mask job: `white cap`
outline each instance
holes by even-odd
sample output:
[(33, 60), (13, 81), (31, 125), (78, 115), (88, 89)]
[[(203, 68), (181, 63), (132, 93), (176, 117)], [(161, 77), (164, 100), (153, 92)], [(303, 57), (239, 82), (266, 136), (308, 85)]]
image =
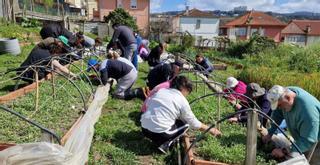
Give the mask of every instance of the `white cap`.
[(271, 109), (273, 110), (277, 109), (278, 104), (278, 100), (282, 97), (285, 91), (285, 88), (279, 85), (275, 85), (268, 91), (267, 96), (268, 101), (271, 103)]
[(228, 79), (227, 77), (227, 83), (226, 84), (227, 88), (233, 88), (238, 84), (238, 80), (237, 79), (233, 77), (229, 77)]

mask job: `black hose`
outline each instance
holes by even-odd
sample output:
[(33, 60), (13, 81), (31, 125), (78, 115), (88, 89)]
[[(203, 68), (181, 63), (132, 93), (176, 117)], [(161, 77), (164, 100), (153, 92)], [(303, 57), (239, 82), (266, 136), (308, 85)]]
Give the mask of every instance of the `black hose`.
[(61, 142), (59, 137), (53, 132), (44, 127), (37, 123), (29, 119), (28, 119), (24, 116), (19, 113), (12, 110), (8, 108), (1, 105), (0, 104), (0, 109), (1, 109), (18, 117), (22, 119), (32, 125), (47, 133), (51, 135), (58, 141), (59, 145), (61, 145)]

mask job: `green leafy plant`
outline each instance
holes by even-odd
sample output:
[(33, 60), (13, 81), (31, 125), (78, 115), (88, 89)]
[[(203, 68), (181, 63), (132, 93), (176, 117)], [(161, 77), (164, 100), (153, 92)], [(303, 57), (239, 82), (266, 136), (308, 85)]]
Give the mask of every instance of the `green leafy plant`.
[(117, 24), (125, 25), (130, 27), (135, 31), (139, 30), (138, 29), (136, 22), (132, 16), (126, 11), (122, 8), (118, 8), (111, 12), (110, 12), (108, 16), (104, 16), (104, 21), (108, 23), (110, 22), (112, 24), (119, 23)]

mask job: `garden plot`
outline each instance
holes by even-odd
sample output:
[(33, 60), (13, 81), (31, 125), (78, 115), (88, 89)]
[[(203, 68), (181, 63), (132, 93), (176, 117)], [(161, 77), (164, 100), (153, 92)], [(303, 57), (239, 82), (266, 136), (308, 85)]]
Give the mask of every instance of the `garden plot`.
[[(246, 151), (246, 134), (247, 128), (243, 125), (233, 124), (222, 122), (219, 127), (222, 132), (222, 136), (218, 138), (213, 137), (207, 134), (204, 139), (197, 143), (197, 144), (193, 149), (194, 155), (196, 155), (196, 159), (227, 163), (230, 164), (243, 164), (245, 159)], [(190, 105), (194, 113), (199, 120), (207, 124), (212, 124), (219, 120), (219, 113), (222, 118), (230, 114), (234, 113), (234, 110), (225, 99), (221, 98), (219, 107), (219, 101), (217, 96), (210, 96), (194, 102)], [(259, 140), (257, 151), (257, 164), (276, 164), (277, 162), (273, 160), (270, 154), (271, 150), (267, 147), (265, 147)], [(192, 102), (194, 99), (207, 94), (212, 93), (205, 84), (201, 83), (195, 85), (195, 89), (188, 98), (189, 102)], [(227, 75), (222, 72), (216, 72), (214, 76), (218, 76), (222, 79), (226, 79)], [(189, 135), (194, 138), (198, 136), (201, 132), (189, 131)], [(185, 74), (194, 81), (200, 79), (193, 76), (195, 75)], [(231, 70), (232, 73), (236, 71)]]
[[(77, 80), (71, 80), (65, 76), (61, 76), (57, 73), (53, 74), (50, 80), (39, 82), (38, 92), (36, 89), (30, 93), (27, 94), (12, 101), (5, 103), (3, 106), (7, 107), (42, 125), (55, 133), (61, 138), (71, 127), (73, 123), (77, 120), (81, 113), (84, 113), (91, 98), (94, 88), (91, 84), (87, 75), (82, 69), (83, 65), (80, 63), (69, 65), (69, 69), (80, 76)], [(20, 143), (40, 141), (41, 135), (41, 131), (37, 128), (26, 123), (15, 116), (3, 111), (0, 111), (1, 117), (0, 121), (1, 125), (0, 134), (0, 138), (2, 142)]]

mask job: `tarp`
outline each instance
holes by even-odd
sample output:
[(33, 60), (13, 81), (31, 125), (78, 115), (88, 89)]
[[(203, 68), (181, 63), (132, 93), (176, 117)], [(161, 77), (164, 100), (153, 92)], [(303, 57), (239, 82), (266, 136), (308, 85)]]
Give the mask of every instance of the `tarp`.
[(73, 131), (63, 147), (59, 145), (45, 142), (40, 142), (24, 144), (20, 144), (6, 149), (0, 152), (0, 164), (3, 165), (35, 165), (33, 164), (42, 165), (54, 164), (57, 165), (84, 165), (88, 160), (88, 156), (94, 132), (94, 126), (100, 117), (102, 108), (108, 98), (108, 94), (110, 87), (108, 83), (106, 86), (100, 86), (98, 87), (93, 100), (89, 106), (88, 110), (79, 123)]

